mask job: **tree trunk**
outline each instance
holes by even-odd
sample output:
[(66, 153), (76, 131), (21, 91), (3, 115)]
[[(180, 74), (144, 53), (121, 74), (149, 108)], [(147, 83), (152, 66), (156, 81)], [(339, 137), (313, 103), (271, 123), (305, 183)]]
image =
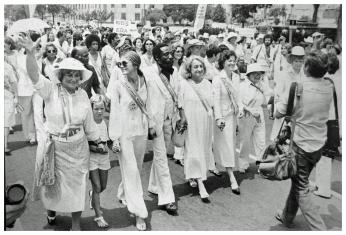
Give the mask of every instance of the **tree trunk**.
[(312, 20), (313, 23), (317, 23), (318, 10), (320, 5), (320, 4), (313, 4), (314, 8), (314, 10)]

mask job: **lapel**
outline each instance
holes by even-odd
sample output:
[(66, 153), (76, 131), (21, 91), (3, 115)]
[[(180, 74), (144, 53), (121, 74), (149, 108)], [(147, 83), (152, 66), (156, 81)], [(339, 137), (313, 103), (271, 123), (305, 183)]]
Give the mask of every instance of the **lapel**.
[[(155, 71), (152, 72), (156, 72), (156, 75), (153, 80), (154, 80), (154, 81), (161, 92), (165, 97), (168, 92), (167, 88), (166, 88), (161, 79), (159, 73), (159, 69), (158, 67), (154, 67)], [(156, 66), (158, 66), (157, 64)]]

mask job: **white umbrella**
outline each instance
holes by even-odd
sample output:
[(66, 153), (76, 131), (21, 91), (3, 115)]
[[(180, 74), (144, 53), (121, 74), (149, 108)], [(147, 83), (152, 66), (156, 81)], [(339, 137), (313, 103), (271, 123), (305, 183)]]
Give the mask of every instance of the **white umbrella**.
[(40, 19), (36, 18), (29, 18), (20, 20), (14, 22), (12, 26), (8, 29), (8, 35), (12, 35), (17, 34), (21, 32), (33, 31), (40, 32), (45, 28), (50, 28), (50, 27), (47, 23)]

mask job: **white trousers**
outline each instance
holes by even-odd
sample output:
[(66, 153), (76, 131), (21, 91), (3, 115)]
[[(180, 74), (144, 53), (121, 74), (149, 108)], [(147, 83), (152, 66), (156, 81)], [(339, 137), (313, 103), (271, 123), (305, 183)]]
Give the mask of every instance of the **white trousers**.
[(317, 193), (322, 196), (327, 197), (331, 197), (331, 183), (332, 163), (332, 159), (328, 157), (322, 156), (318, 163), (316, 165), (316, 174), (315, 183), (318, 188), (318, 189)]
[(265, 138), (266, 134), (263, 111), (261, 114), (261, 123), (257, 123), (255, 119), (251, 116), (241, 118), (239, 121), (239, 126), (240, 148), (240, 152), (238, 160), (238, 165), (239, 169), (247, 169), (249, 166), (249, 159), (250, 151), (252, 148), (251, 144), (252, 144), (255, 152), (256, 158), (258, 161), (262, 155), (265, 148)]
[(18, 101), (20, 105), (24, 108), (24, 110), (21, 114), (22, 127), (24, 135), (24, 138), (27, 140), (31, 140), (31, 139), (35, 140), (36, 138), (35, 132), (36, 133), (34, 121), (33, 102), (33, 96), (18, 96)]
[(148, 212), (144, 201), (142, 185), (140, 175), (141, 170), (147, 143), (147, 136), (137, 136), (129, 138), (123, 137), (120, 138), (121, 152), (119, 155), (119, 163), (121, 171), (122, 181), (118, 188), (118, 192), (117, 196), (127, 207), (130, 213), (134, 214), (142, 218), (147, 218)]
[(168, 162), (166, 154), (166, 150), (163, 131), (153, 140), (153, 149), (154, 155), (149, 180), (148, 191), (158, 194), (158, 205), (163, 205), (175, 202), (175, 198), (173, 190), (171, 178), (168, 165)]

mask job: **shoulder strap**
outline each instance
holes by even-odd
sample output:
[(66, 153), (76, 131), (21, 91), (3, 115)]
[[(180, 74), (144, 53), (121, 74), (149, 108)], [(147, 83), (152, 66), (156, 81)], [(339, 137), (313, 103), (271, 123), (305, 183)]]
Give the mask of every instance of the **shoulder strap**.
[(58, 94), (60, 101), (63, 114), (63, 121), (65, 126), (67, 122), (66, 119), (66, 115), (65, 110), (64, 103), (62, 95), (61, 84), (58, 84)]
[[(148, 112), (147, 112), (144, 101), (141, 98), (135, 89), (125, 80), (120, 80), (120, 82), (126, 89), (133, 100), (139, 107), (143, 114), (146, 115), (148, 119), (151, 119)], [(144, 76), (144, 81), (145, 81), (145, 77)], [(147, 87), (146, 83), (146, 81), (145, 84)]]
[(261, 45), (258, 53), (257, 52), (256, 61), (257, 62), (258, 57), (262, 49), (263, 45)]
[(295, 95), (297, 86), (297, 82), (292, 82), (289, 93), (287, 108), (286, 112), (286, 116), (291, 117), (292, 115), (293, 108), (294, 104)]
[(334, 83), (335, 82), (331, 81), (333, 80), (327, 77), (326, 77), (323, 79), (330, 81), (332, 83), (333, 87), (333, 97), (334, 103), (335, 115), (335, 119), (338, 120), (339, 120), (338, 115), (338, 111), (337, 100), (337, 96)]

